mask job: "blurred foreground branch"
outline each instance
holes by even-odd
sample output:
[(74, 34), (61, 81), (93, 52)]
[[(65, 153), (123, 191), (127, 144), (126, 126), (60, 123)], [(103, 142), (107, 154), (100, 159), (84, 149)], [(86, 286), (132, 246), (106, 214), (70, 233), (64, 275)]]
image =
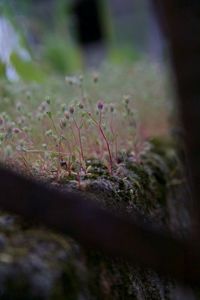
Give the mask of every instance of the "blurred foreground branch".
[(65, 234), (69, 234), (87, 248), (101, 251), (113, 257), (119, 257), (131, 261), (134, 265), (138, 265), (151, 268), (164, 275), (169, 275), (178, 280), (189, 283), (197, 283), (200, 277), (200, 252), (198, 252), (199, 246), (195, 244), (177, 240), (171, 236), (152, 229), (145, 228), (140, 224), (136, 224), (133, 220), (129, 220), (118, 217), (112, 213), (101, 208), (78, 194), (69, 192), (62, 192), (55, 188), (31, 180), (1, 167), (0, 174), (1, 181), (0, 196), (0, 208), (22, 216), (29, 220), (37, 222)]

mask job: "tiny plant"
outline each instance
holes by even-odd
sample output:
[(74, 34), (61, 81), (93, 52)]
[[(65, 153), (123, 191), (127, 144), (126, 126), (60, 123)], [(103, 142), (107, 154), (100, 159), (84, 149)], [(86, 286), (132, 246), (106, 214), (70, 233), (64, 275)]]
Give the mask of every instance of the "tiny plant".
[(109, 157), (109, 169), (111, 176), (113, 172), (113, 160), (111, 151), (110, 146), (110, 144), (107, 137), (102, 125), (102, 112), (104, 108), (104, 104), (103, 101), (99, 101), (97, 104), (97, 108), (99, 113), (99, 119), (97, 122), (94, 118), (91, 113), (88, 113), (88, 115), (92, 120), (99, 130), (105, 142), (107, 149)]
[[(12, 91), (13, 87), (8, 87), (11, 91), (6, 99), (2, 98), (1, 107), (7, 107), (6, 111), (0, 110), (0, 155), (3, 162), (31, 174), (58, 181), (63, 179), (75, 181), (81, 187), (83, 178), (88, 178), (93, 175), (92, 161), (95, 161), (96, 165), (100, 164), (104, 166), (104, 174), (114, 176), (122, 157), (130, 153), (133, 160), (139, 163), (141, 154), (145, 151), (149, 128), (146, 124), (147, 114), (140, 122), (135, 104), (138, 97), (141, 104), (141, 96), (137, 96), (137, 90), (135, 86), (134, 97), (125, 81), (121, 84), (122, 77), (112, 89), (113, 94), (108, 91), (107, 85), (108, 77), (111, 82), (117, 77), (117, 73), (107, 76), (94, 72), (88, 76), (67, 76), (64, 83), (60, 79), (55, 83), (49, 84), (46, 91), (36, 85), (21, 88), (22, 89)], [(153, 112), (148, 109), (148, 116), (155, 131)], [(151, 95), (158, 93), (158, 78), (156, 84), (151, 89)], [(164, 127), (160, 121), (156, 129)], [(131, 86), (135, 80), (131, 79)], [(147, 77), (146, 84), (150, 81)], [(145, 103), (143, 111), (145, 111)]]

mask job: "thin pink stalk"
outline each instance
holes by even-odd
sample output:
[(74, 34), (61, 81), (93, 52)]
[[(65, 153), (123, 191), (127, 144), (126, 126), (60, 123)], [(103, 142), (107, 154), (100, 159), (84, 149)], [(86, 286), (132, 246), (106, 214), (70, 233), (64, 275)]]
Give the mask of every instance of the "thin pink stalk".
[(81, 156), (82, 161), (84, 161), (83, 144), (82, 146), (81, 133), (80, 126), (78, 126), (78, 125), (74, 117), (73, 116), (73, 120), (78, 133), (79, 144), (80, 148)]
[(88, 114), (89, 116), (94, 122), (97, 126), (104, 140), (105, 141), (109, 156), (110, 172), (112, 176), (113, 170), (113, 163), (112, 156), (109, 143), (107, 138), (102, 127), (101, 123), (102, 117), (101, 112), (100, 110), (100, 115), (99, 122), (96, 121), (91, 115), (92, 114)]
[(115, 160), (117, 161), (118, 148), (117, 141), (117, 135), (114, 131), (113, 126), (113, 116), (111, 115), (110, 127), (112, 135), (113, 135), (114, 142), (115, 152)]

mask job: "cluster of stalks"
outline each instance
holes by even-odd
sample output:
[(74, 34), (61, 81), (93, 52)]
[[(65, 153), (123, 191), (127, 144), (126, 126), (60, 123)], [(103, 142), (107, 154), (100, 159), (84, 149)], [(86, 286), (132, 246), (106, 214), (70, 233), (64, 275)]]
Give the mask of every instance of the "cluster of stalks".
[[(9, 162), (16, 162), (22, 165), (27, 171), (31, 173), (35, 171), (48, 175), (53, 173), (58, 180), (63, 173), (66, 177), (75, 179), (80, 186), (82, 177), (90, 175), (91, 167), (88, 163), (89, 159), (97, 159), (106, 165), (109, 174), (113, 175), (115, 168), (118, 163), (119, 151), (129, 151), (134, 158), (139, 160), (138, 151), (135, 142), (135, 138), (138, 134), (138, 124), (136, 121), (135, 113), (131, 105), (131, 101), (130, 96), (125, 96), (120, 104), (114, 106), (112, 103), (106, 104), (105, 100), (98, 100), (95, 105), (91, 105), (91, 99), (84, 94), (83, 82), (83, 78), (65, 78), (70, 84), (76, 86), (80, 89), (80, 100), (69, 105), (62, 103), (61, 108), (56, 110), (52, 108), (54, 104), (52, 100), (48, 97), (37, 107), (35, 111), (27, 111), (21, 102), (17, 102), (14, 117), (12, 118), (4, 112), (0, 114), (0, 149), (4, 161)], [(93, 78), (95, 84), (99, 81), (96, 73)]]

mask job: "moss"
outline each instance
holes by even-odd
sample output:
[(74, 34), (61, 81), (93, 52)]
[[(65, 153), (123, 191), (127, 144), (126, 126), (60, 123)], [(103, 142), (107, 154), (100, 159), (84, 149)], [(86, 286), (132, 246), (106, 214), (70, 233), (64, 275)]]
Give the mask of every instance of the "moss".
[[(100, 253), (84, 250), (71, 239), (53, 233), (43, 229), (33, 228), (33, 223), (32, 225), (21, 222), (19, 218), (2, 214), (0, 218), (0, 227), (1, 231), (0, 242), (0, 288), (2, 292), (1, 299), (43, 299), (58, 300), (67, 299), (71, 300), (82, 299), (120, 299), (135, 299), (168, 300), (172, 285), (169, 281), (160, 279), (155, 273), (149, 270), (144, 271), (132, 267), (125, 262), (108, 258)], [(149, 217), (161, 224), (166, 223), (168, 216), (166, 210), (167, 191), (170, 186), (170, 181), (180, 175), (180, 172), (174, 172), (174, 168), (179, 169), (178, 162), (170, 145), (152, 142), (147, 152), (143, 154), (139, 162), (133, 161), (130, 154), (124, 155), (113, 176), (109, 175), (104, 165), (96, 160), (91, 160), (86, 163), (92, 166), (92, 172), (93, 176), (84, 178), (85, 187), (83, 193), (106, 208), (110, 208), (117, 212), (123, 212), (132, 216), (136, 210), (142, 213), (144, 218)], [(74, 189), (73, 182), (62, 182), (61, 188)]]
[[(173, 155), (169, 156), (167, 153), (170, 147), (169, 146), (162, 149), (161, 144), (157, 149), (156, 145), (152, 143), (150, 148), (142, 157), (140, 162), (133, 161), (128, 153), (122, 157), (114, 173), (114, 177), (104, 172), (104, 166), (100, 163), (95, 162), (94, 169), (91, 160), (90, 163), (93, 169), (93, 176), (85, 179), (85, 186), (84, 190), (86, 194), (103, 204), (103, 206), (118, 210), (123, 207), (130, 213), (135, 209), (148, 216), (152, 215), (155, 210), (164, 208), (166, 200), (168, 186), (170, 179), (172, 165), (174, 168), (174, 160)], [(98, 173), (94, 173), (96, 169)], [(99, 167), (95, 169), (96, 165)]]

